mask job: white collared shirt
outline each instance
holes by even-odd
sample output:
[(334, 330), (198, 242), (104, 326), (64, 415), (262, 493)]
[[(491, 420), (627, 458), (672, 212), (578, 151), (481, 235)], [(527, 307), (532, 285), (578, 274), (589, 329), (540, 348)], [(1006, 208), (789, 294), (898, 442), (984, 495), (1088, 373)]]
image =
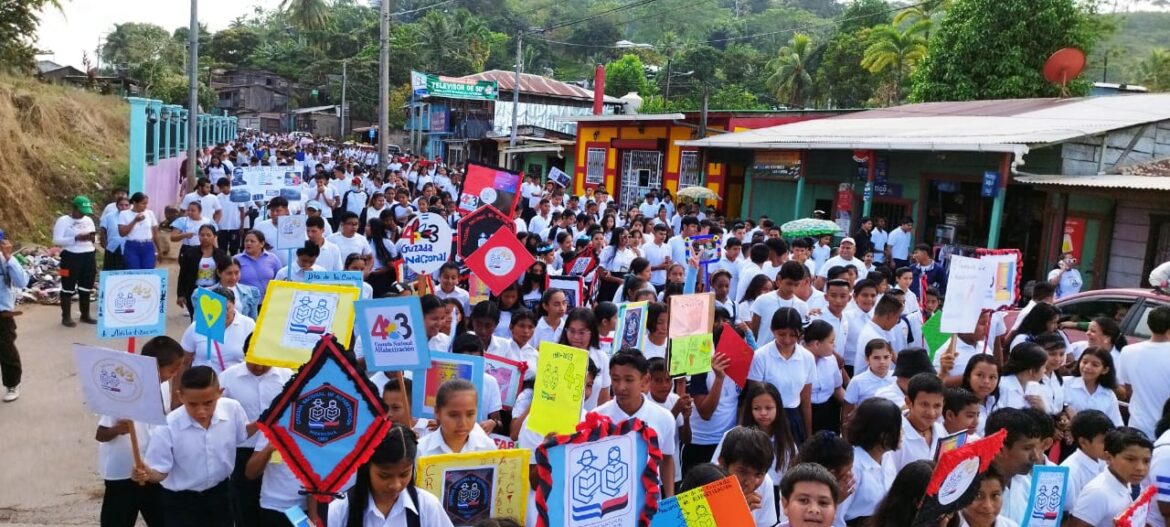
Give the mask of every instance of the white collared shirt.
[(597, 367), (599, 371), (594, 380), (593, 387), (589, 398), (583, 400), (582, 407), (585, 411), (591, 411), (597, 407), (600, 391), (611, 388), (612, 380), (609, 368), (609, 355), (603, 352), (598, 348), (591, 347), (588, 351), (589, 357)]
[(1016, 475), (1011, 477), (1010, 485), (1004, 489), (1003, 502), (1000, 515), (1018, 523), (1022, 522), (1024, 516), (1028, 505), (1028, 500), (1030, 495), (1031, 483), (1030, 475)]
[(985, 341), (979, 341), (974, 344), (968, 344), (957, 336), (953, 336), (947, 342), (934, 351), (934, 359), (933, 364), (937, 371), (940, 369), (942, 355), (945, 350), (949, 349), (951, 340), (955, 340), (955, 349), (957, 354), (955, 358), (955, 363), (949, 374), (950, 376), (961, 375), (965, 372), (967, 365), (971, 359), (977, 355), (986, 354), (991, 350), (990, 345), (985, 345)]
[(1170, 342), (1155, 343), (1147, 341), (1127, 346), (1117, 365), (1118, 379), (1120, 384), (1132, 386), (1132, 396), (1130, 403), (1130, 425), (1143, 431), (1150, 437), (1154, 437), (1156, 421), (1162, 416), (1162, 406), (1166, 400), (1170, 398), (1170, 385), (1167, 381), (1170, 376)]
[(677, 433), (675, 417), (667, 410), (656, 404), (650, 399), (644, 395), (640, 408), (632, 415), (627, 414), (619, 405), (616, 398), (609, 401), (597, 407), (593, 412), (607, 416), (616, 424), (623, 423), (633, 418), (640, 419), (656, 432), (659, 438), (659, 446), (663, 456), (676, 456), (676, 439)]
[(865, 348), (869, 342), (876, 339), (880, 339), (884, 340), (892, 346), (896, 356), (900, 350), (895, 347), (895, 341), (890, 332), (884, 330), (870, 319), (865, 321), (864, 326), (852, 326), (855, 327), (860, 327), (856, 341), (854, 343), (854, 348), (852, 352), (854, 369), (855, 372), (862, 372), (867, 370)]
[[(300, 482), (278, 453), (274, 452), (266, 466), (262, 476), (259, 504), (262, 508), (282, 513), (292, 506), (304, 506), (305, 498), (299, 494), (302, 488)], [(263, 451), (268, 445), (267, 437), (258, 433), (256, 437), (256, 443), (254, 451)]]
[(815, 373), (815, 357), (809, 351), (798, 344), (790, 358), (785, 359), (781, 356), (774, 342), (757, 349), (753, 357), (747, 378), (751, 381), (769, 383), (776, 387), (780, 394), (785, 408), (798, 408), (801, 403), (801, 393), (805, 386), (812, 384)]
[[(419, 517), (421, 527), (452, 527), (452, 522), (436, 497), (422, 489), (417, 489), (417, 494), (419, 499), (417, 504), (412, 501), (408, 492), (404, 491), (400, 493), (398, 498), (387, 515), (383, 516), (376, 506), (371, 495), (367, 500), (366, 511), (363, 517), (363, 527), (399, 527), (407, 524), (406, 515), (407, 509), (416, 513)], [(346, 525), (347, 521), (349, 504), (347, 499), (333, 500), (329, 505), (327, 519), (327, 526), (332, 527), (341, 527)]]
[(758, 344), (762, 346), (771, 342), (775, 338), (770, 329), (774, 315), (780, 309), (786, 307), (793, 308), (800, 314), (802, 321), (807, 322), (809, 318), (809, 309), (806, 303), (794, 295), (788, 299), (781, 298), (777, 291), (772, 291), (758, 297), (752, 305), (752, 313), (760, 318)]
[[(285, 368), (274, 367), (258, 377), (249, 371), (246, 364), (242, 362), (228, 368), (219, 375), (219, 382), (223, 390), (223, 395), (238, 402), (244, 410), (249, 421), (253, 422), (259, 419), (261, 414), (282, 391), (293, 372)], [(255, 434), (240, 446), (250, 448), (255, 447), (257, 437), (261, 434)]]
[(1011, 408), (1022, 409), (1030, 407), (1030, 405), (1025, 398), (1025, 388), (1019, 381), (1017, 376), (1013, 374), (1000, 377), (998, 388), (999, 394), (996, 409), (1005, 408)]
[(565, 325), (565, 317), (562, 317), (555, 329), (546, 321), (546, 317), (541, 316), (538, 320), (534, 334), (529, 344), (539, 349), (539, 343), (544, 342), (551, 342), (555, 343), (559, 342), (562, 333)]
[(1069, 473), (1065, 496), (1064, 511), (1071, 513), (1084, 486), (1096, 476), (1107, 469), (1106, 463), (1101, 460), (1093, 460), (1081, 450), (1077, 449), (1059, 465), (1069, 468)]
[(863, 401), (875, 396), (879, 390), (897, 384), (891, 368), (885, 377), (878, 377), (874, 372), (867, 370), (854, 376), (846, 387), (844, 399), (848, 404), (858, 405)]
[(949, 435), (944, 427), (939, 421), (931, 424), (931, 437), (928, 442), (914, 427), (906, 415), (902, 416), (902, 439), (900, 447), (892, 453), (895, 468), (898, 472), (907, 465), (917, 460), (934, 460), (938, 439)]
[[(207, 353), (208, 347), (208, 340), (206, 336), (196, 334), (194, 330), (195, 323), (190, 324), (184, 332), (180, 342), (184, 351), (194, 355), (192, 366), (206, 365), (215, 370), (217, 374), (221, 374), (225, 369), (244, 363), (244, 341), (253, 333), (256, 324), (254, 320), (237, 312), (231, 324), (227, 326), (224, 336), (224, 342), (218, 344), (218, 355), (214, 344), (209, 358)], [(223, 362), (223, 368), (220, 364), (221, 357)]]
[(1165, 527), (1166, 522), (1157, 504), (1170, 502), (1170, 448), (1165, 447), (1170, 444), (1170, 431), (1163, 433), (1155, 442), (1148, 476), (1143, 485), (1156, 485), (1158, 489), (1154, 501), (1155, 505), (1150, 507), (1147, 517), (1148, 524), (1152, 527)]
[(1115, 426), (1123, 426), (1118, 400), (1114, 391), (1098, 385), (1093, 393), (1089, 393), (1082, 377), (1065, 376), (1063, 387), (1064, 403), (1077, 412), (1089, 409), (1102, 411), (1112, 420)]
[(231, 476), (235, 465), (236, 448), (248, 438), (247, 427), (248, 419), (241, 405), (232, 399), (220, 398), (217, 402), (209, 427), (205, 429), (192, 418), (185, 407), (178, 408), (168, 414), (166, 426), (159, 426), (152, 429), (150, 443), (144, 462), (151, 468), (168, 476), (161, 482), (163, 488), (173, 491), (204, 491), (217, 485)]
[(418, 444), (417, 457), (442, 454), (480, 452), (498, 450), (497, 445), (484, 431), (477, 422), (473, 427), (463, 448), (459, 451), (454, 451), (443, 438), (441, 431), (441, 427), (421, 437)]
[[(98, 446), (98, 471), (103, 480), (126, 480), (131, 478), (134, 459), (129, 435), (122, 434), (107, 442), (100, 442)], [(157, 426), (135, 421), (134, 425), (139, 439), (139, 453), (144, 457), (150, 443), (151, 429)], [(163, 403), (163, 408), (169, 409), (171, 405), (171, 398), (170, 381), (160, 383), (160, 387)], [(112, 429), (119, 419), (111, 416), (101, 416), (97, 425)]]
[(882, 457), (880, 463), (872, 458), (869, 453), (860, 447), (854, 446), (854, 460), (852, 471), (856, 490), (837, 507), (837, 524), (860, 517), (871, 516), (879, 503), (887, 493), (896, 475), (893, 465), (892, 452), (886, 452)]
[[(1111, 471), (1107, 470), (1098, 474), (1087, 484), (1083, 487), (1072, 511), (1072, 516), (1096, 527), (1113, 527), (1113, 519), (1133, 503), (1129, 485), (1122, 483)], [(1145, 525), (1146, 507), (1137, 511), (1132, 518), (1132, 525)]]
[(843, 380), (836, 358), (832, 356), (815, 357), (815, 373), (813, 381), (810, 400), (812, 404), (821, 404), (826, 402), (838, 388), (843, 385)]
[[(856, 368), (865, 368), (864, 355), (865, 342), (858, 345), (858, 341), (863, 330), (872, 318), (872, 309), (868, 312), (862, 311), (855, 303), (851, 302), (843, 311), (842, 318), (844, 325), (843, 334), (837, 336), (837, 339), (845, 341), (843, 358), (846, 364), (855, 367), (855, 372), (859, 372)], [(856, 362), (857, 357), (856, 350), (860, 347), (860, 363)]]
[(450, 292), (444, 292), (441, 288), (437, 288), (434, 293), (437, 296), (441, 299), (453, 298), (458, 300), (461, 304), (464, 316), (470, 316), (470, 296), (467, 291), (457, 286)]

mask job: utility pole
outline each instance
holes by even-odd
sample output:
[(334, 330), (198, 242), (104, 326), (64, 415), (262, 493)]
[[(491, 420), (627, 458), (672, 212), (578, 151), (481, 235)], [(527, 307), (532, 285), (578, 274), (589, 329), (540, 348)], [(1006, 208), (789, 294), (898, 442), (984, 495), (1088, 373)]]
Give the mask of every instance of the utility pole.
[[(516, 60), (512, 102), (511, 132), (509, 146), (510, 149), (515, 149), (517, 142), (518, 120), (518, 109), (521, 80), (521, 72), (523, 63), (522, 50), (522, 39), (525, 31), (520, 31), (517, 36), (516, 49)], [(510, 167), (512, 163), (511, 156), (515, 154), (509, 153), (508, 166)]]
[(188, 139), (187, 178), (186, 185), (188, 190), (193, 189), (197, 177), (198, 145), (197, 146), (199, 109), (198, 96), (199, 79), (198, 72), (198, 38), (199, 34), (198, 19), (198, 0), (190, 0), (189, 46), (188, 67), (189, 95), (188, 130)]
[(342, 140), (346, 135), (346, 130), (345, 126), (347, 105), (346, 107), (347, 71), (347, 59), (342, 61), (343, 65), (342, 91), (341, 94), (341, 106), (339, 122), (339, 136)]
[(379, 110), (378, 141), (378, 172), (379, 178), (384, 174), (388, 152), (388, 143), (387, 134), (389, 126), (389, 109), (388, 104), (389, 80), (389, 60), (390, 56), (389, 41), (389, 30), (391, 15), (390, 0), (381, 0), (380, 13), (380, 39), (378, 98)]

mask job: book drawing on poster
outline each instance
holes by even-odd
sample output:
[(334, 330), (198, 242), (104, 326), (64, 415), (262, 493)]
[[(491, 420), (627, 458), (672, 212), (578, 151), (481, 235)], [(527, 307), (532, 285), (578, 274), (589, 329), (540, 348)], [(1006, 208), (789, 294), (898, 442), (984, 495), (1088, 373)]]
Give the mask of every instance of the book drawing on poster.
[(328, 333), (335, 334), (343, 347), (348, 347), (352, 333), (354, 318), (354, 305), (359, 296), (359, 290), (352, 287), (299, 283), (273, 280), (269, 282), (266, 298), (256, 322), (248, 358), (249, 363), (280, 367), (295, 368), (307, 361), (313, 349), (322, 336)]
[(97, 331), (98, 337), (105, 339), (143, 337), (165, 334), (167, 289), (168, 282), (166, 269), (147, 270), (103, 271), (99, 276)]
[(453, 525), (457, 527), (472, 526), (487, 518), (511, 518), (522, 524), (525, 518), (528, 496), (530, 449), (512, 449), (514, 450), (479, 452), (425, 456), (418, 459), (416, 476), (418, 486), (438, 498)]
[(635, 525), (638, 514), (634, 506), (636, 478), (633, 461), (634, 437), (628, 434), (608, 438), (592, 443), (566, 445), (566, 457), (572, 467), (572, 475), (568, 485), (564, 487), (565, 502), (570, 504), (570, 524), (582, 526), (605, 524), (614, 525)]
[(1070, 468), (1065, 466), (1055, 466), (1035, 465), (1031, 475), (1031, 491), (1022, 527), (1060, 527), (1064, 508), (1064, 504)]
[(164, 409), (156, 358), (96, 347), (77, 344), (74, 348), (74, 359), (86, 404), (90, 411), (102, 415), (159, 425), (166, 424), (166, 414)]

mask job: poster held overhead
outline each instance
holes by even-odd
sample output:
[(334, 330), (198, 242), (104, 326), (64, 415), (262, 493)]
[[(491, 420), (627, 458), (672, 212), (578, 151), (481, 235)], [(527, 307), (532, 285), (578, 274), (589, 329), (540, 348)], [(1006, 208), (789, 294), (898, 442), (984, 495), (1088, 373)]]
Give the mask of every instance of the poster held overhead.
[(452, 231), (445, 217), (437, 214), (428, 212), (415, 216), (405, 227), (401, 236), (399, 249), (407, 267), (412, 271), (421, 275), (428, 275), (438, 271), (440, 267), (450, 259), (452, 246)]
[(529, 429), (543, 437), (551, 432), (562, 434), (571, 432), (579, 421), (589, 357), (585, 350), (544, 341), (540, 343), (532, 404), (526, 426)]
[(459, 191), (458, 210), (463, 213), (470, 213), (483, 205), (491, 205), (509, 217), (513, 216), (519, 197), (519, 190), (522, 180), (519, 173), (475, 163), (468, 163), (462, 186)]
[(714, 293), (700, 293), (699, 294), (679, 295), (671, 296), (669, 300), (669, 314), (668, 337), (673, 338), (712, 333), (714, 320)]
[(974, 330), (985, 307), (983, 302), (992, 286), (992, 278), (989, 264), (979, 259), (956, 255), (952, 255), (950, 260), (947, 285), (948, 298), (966, 299), (966, 301), (949, 303), (942, 312), (940, 331), (947, 333), (969, 333)]
[(527, 271), (536, 261), (512, 231), (502, 230), (492, 235), (483, 246), (474, 251), (466, 260), (467, 267), (495, 294), (499, 294)]
[(368, 370), (383, 371), (426, 368), (430, 363), (429, 350), (424, 332), (417, 329), (423, 327), (423, 318), (419, 296), (405, 296), (358, 301), (354, 304), (355, 316), (355, 332), (362, 343)]

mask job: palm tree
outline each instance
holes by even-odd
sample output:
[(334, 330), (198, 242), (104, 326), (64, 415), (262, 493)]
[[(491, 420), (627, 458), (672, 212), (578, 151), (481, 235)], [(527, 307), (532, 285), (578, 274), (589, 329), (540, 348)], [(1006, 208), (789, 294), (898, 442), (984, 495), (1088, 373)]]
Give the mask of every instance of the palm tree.
[(917, 32), (922, 32), (924, 40), (929, 40), (930, 32), (937, 15), (949, 9), (952, 0), (931, 0), (904, 8), (896, 14), (893, 20), (894, 27), (901, 27), (906, 24)]
[(793, 36), (788, 45), (780, 49), (777, 56), (768, 62), (766, 67), (771, 73), (766, 82), (767, 86), (773, 89), (777, 100), (784, 101), (791, 107), (802, 107), (812, 88), (813, 80), (808, 68), (809, 58), (813, 50), (812, 38), (803, 33), (798, 33)]
[(303, 29), (316, 30), (325, 28), (330, 18), (329, 8), (327, 0), (282, 0), (279, 9), (285, 12), (291, 22)]
[(1170, 91), (1170, 50), (1159, 48), (1151, 50), (1150, 54), (1137, 65), (1135, 73), (1137, 79), (1151, 91)]
[(897, 98), (900, 102), (902, 81), (927, 54), (926, 40), (912, 27), (900, 31), (895, 26), (883, 24), (870, 29), (869, 33), (870, 45), (864, 50), (861, 66), (871, 73), (880, 73), (889, 69), (893, 69)]

